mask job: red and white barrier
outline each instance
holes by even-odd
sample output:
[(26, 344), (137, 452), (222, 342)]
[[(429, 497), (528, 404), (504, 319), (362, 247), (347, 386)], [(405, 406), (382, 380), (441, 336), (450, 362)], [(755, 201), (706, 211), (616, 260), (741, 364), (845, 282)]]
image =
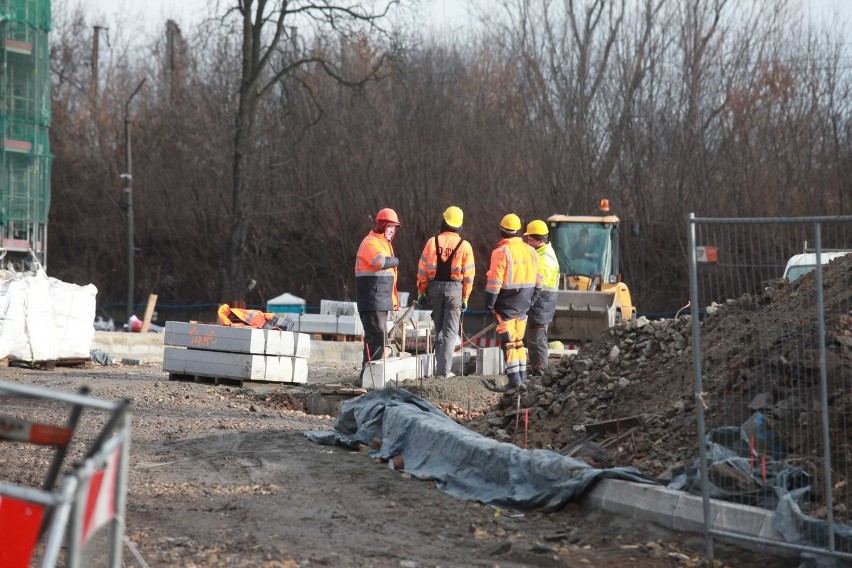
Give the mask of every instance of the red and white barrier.
[(33, 553), (44, 514), (44, 506), (0, 494), (0, 566), (11, 568), (27, 568)]
[(115, 502), (117, 473), (121, 447), (114, 450), (107, 459), (104, 468), (94, 471), (90, 479), (87, 495), (85, 497), (86, 506), (83, 516), (82, 543), (85, 544), (93, 532), (115, 518), (116, 507)]

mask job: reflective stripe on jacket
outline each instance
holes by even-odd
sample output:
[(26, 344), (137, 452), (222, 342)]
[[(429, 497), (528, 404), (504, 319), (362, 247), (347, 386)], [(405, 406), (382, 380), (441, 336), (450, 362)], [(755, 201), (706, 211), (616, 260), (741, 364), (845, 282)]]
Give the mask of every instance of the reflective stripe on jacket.
[[(418, 293), (425, 294), (430, 281), (435, 279), (439, 254), (442, 259), (447, 259), (462, 239), (456, 232), (446, 231), (438, 235), (438, 248), (436, 248), (434, 237), (427, 240), (418, 264), (417, 283)], [(465, 241), (461, 244), (452, 260), (450, 271), (450, 277), (452, 281), (462, 282), (462, 298), (466, 303), (471, 293), (475, 274), (475, 265), (472, 248), (469, 242)]]
[(362, 241), (359, 247), (355, 262), (356, 290), (356, 303), (359, 311), (391, 311), (397, 309), (399, 305), (397, 289), (397, 268), (387, 266), (389, 259), (394, 256), (393, 248), (382, 233), (371, 231)]
[(527, 315), (531, 324), (549, 325), (552, 321), (556, 309), (559, 274), (559, 264), (554, 250), (549, 242), (536, 249), (539, 262), (538, 272), (542, 277), (543, 290), (538, 296), (535, 302), (530, 308)]
[(500, 241), (492, 253), (490, 267), (487, 274), (486, 294), (497, 294), (494, 309), (504, 318), (513, 318), (526, 314), (529, 308), (535, 288), (541, 288), (542, 277), (538, 272), (538, 257), (534, 249), (528, 245), (519, 237), (513, 237)]

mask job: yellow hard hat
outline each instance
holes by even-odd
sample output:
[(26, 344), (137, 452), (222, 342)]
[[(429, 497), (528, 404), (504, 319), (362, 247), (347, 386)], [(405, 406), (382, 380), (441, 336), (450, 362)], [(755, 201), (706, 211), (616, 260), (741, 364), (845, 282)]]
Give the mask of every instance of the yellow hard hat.
[(504, 216), (501, 221), (500, 226), (503, 230), (510, 232), (515, 232), (521, 229), (521, 222), (518, 216), (512, 213), (511, 213)]
[(549, 234), (549, 230), (547, 225), (544, 221), (540, 220), (533, 220), (527, 225), (527, 229), (525, 233), (523, 233), (527, 236), (534, 235), (540, 236)]
[(459, 207), (455, 206), (450, 206), (445, 210), (443, 214), (443, 218), (447, 225), (453, 228), (460, 228), (463, 223), (463, 211)]

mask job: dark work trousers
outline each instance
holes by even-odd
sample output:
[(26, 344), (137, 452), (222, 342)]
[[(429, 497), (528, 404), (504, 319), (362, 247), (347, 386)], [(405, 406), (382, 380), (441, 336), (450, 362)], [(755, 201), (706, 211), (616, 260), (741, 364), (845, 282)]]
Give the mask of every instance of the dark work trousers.
[(446, 376), (452, 369), (452, 357), (459, 334), (462, 299), (462, 282), (431, 281), (427, 289), (432, 310), (432, 317), (435, 328), (435, 376)]
[(363, 352), (362, 365), (366, 365), (367, 362), (382, 359), (385, 343), (386, 326), (388, 314), (388, 311), (363, 311), (365, 312), (358, 312), (364, 329), (364, 348)]
[(545, 324), (536, 324), (530, 323), (526, 329), (525, 341), (529, 357), (530, 375), (540, 375), (544, 369), (548, 364), (548, 344), (547, 331), (549, 326)]

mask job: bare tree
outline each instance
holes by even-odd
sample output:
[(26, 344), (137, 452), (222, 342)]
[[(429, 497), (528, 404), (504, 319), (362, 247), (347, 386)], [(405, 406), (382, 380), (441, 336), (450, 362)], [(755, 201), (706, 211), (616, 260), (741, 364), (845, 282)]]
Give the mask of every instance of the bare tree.
[(310, 53), (287, 56), (288, 49), (296, 43), (298, 25), (311, 26), (318, 37), (330, 34), (345, 36), (354, 30), (366, 26), (376, 30), (381, 20), (398, 0), (385, 0), (381, 10), (373, 10), (362, 2), (342, 0), (338, 1), (278, 0), (237, 0), (236, 5), (229, 8), (225, 17), (236, 16), (241, 30), (241, 70), (238, 105), (234, 119), (234, 148), (231, 185), (231, 217), (223, 292), (226, 299), (242, 300), (246, 291), (248, 242), (252, 226), (253, 188), (250, 173), (251, 156), (256, 142), (255, 135), (259, 103), (281, 80), (308, 66), (320, 68), (342, 84), (357, 85), (373, 77), (382, 63), (369, 68), (361, 77), (345, 77), (319, 49)]

